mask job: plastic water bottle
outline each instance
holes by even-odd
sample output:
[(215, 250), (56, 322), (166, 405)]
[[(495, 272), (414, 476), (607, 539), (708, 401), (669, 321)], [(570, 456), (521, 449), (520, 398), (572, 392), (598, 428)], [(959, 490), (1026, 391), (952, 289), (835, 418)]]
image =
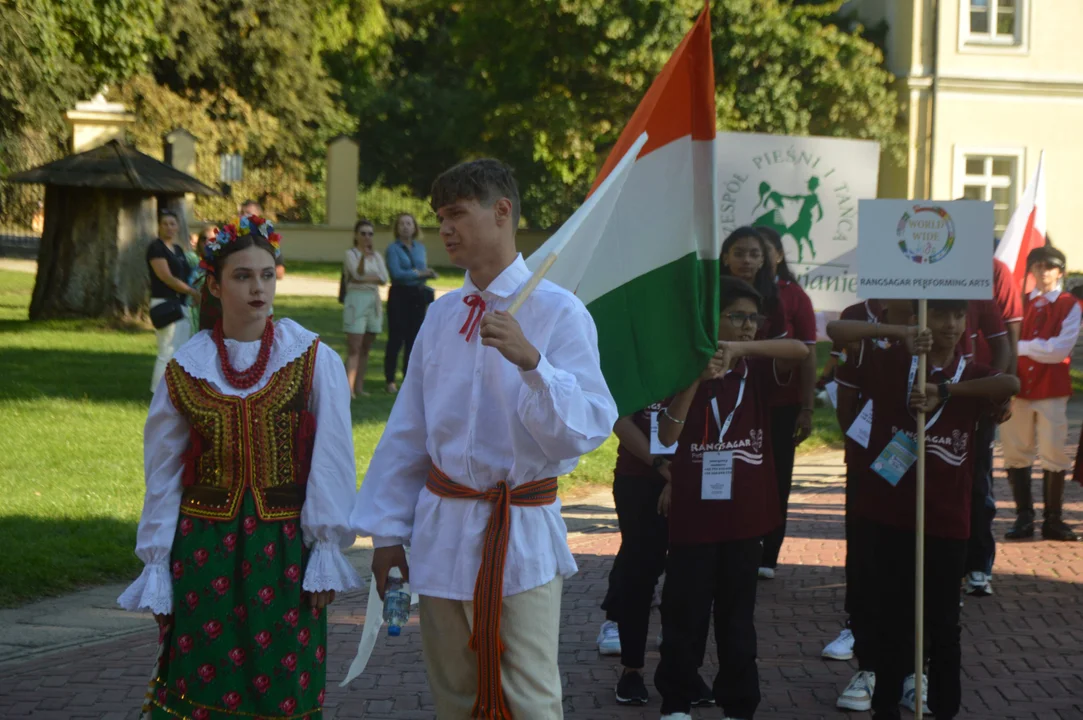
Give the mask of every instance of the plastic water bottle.
[(383, 617), (388, 625), (388, 635), (392, 637), (400, 636), (402, 627), (407, 623), (410, 615), (411, 595), (406, 586), (398, 568), (391, 568), (385, 590), (385, 594), (383, 610)]

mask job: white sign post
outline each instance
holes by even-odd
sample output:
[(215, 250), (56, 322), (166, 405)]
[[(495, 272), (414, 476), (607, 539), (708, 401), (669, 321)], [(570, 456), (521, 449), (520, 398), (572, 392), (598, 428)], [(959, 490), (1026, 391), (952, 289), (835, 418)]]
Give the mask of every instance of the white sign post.
[(809, 296), (816, 311), (840, 311), (855, 302), (857, 285), (856, 266), (858, 199), (876, 197), (880, 149), (875, 141), (824, 137), (789, 136), (748, 133), (718, 133), (716, 141), (721, 236), (725, 236), (744, 224), (770, 228), (780, 235), (787, 263)]
[[(992, 202), (977, 201), (861, 200), (859, 212), (858, 269), (860, 278), (857, 295), (863, 299), (918, 299), (918, 326), (923, 329), (927, 326), (927, 299), (987, 300), (992, 298), (992, 283), (994, 223)], [(925, 413), (917, 414), (915, 606), (915, 719), (923, 718), (924, 611), (925, 445)], [(927, 367), (925, 355), (920, 355), (915, 389), (925, 393)]]

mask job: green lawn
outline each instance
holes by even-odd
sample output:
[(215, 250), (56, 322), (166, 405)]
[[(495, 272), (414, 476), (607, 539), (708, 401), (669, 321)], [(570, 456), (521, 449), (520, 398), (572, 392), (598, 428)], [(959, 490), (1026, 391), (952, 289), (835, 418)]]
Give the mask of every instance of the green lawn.
[[(143, 494), (142, 463), (142, 430), (150, 394), (148, 386), (156, 345), (150, 329), (119, 329), (100, 322), (71, 320), (34, 323), (25, 320), (34, 275), (0, 270), (0, 497), (0, 548), (0, 607), (12, 606), (34, 598), (67, 592), (83, 586), (133, 578), (140, 566), (132, 551)], [(366, 381), (376, 393), (352, 404), (354, 440), (359, 473), (364, 473), (394, 399), (382, 393), (383, 339), (374, 348)], [(337, 351), (344, 353), (344, 339), (340, 331), (341, 309), (334, 298), (282, 297), (275, 300), (276, 315), (292, 318), (316, 332)], [(613, 438), (582, 461), (576, 471), (561, 481), (562, 492), (578, 485), (606, 485), (611, 481), (616, 444)], [(819, 409), (816, 416), (817, 431), (800, 450), (804, 451), (840, 441), (831, 412)]]
[[(342, 271), (342, 263), (333, 262), (298, 261), (288, 261), (287, 272), (292, 275), (318, 278), (338, 282)], [(434, 268), (439, 275), (428, 283), (436, 289), (451, 290), (457, 289), (462, 286), (465, 271), (454, 267), (438, 267)]]

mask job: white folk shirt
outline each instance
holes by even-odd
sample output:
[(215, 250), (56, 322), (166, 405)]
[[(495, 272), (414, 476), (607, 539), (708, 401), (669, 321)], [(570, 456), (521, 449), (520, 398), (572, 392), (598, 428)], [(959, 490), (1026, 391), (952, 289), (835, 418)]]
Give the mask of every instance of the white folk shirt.
[[(485, 531), (493, 506), (486, 501), (439, 498), (424, 488), (431, 463), (454, 481), (475, 490), (490, 489), (505, 479), (511, 487), (572, 472), (581, 455), (591, 452), (610, 436), (618, 412), (600, 370), (596, 327), (579, 298), (544, 280), (515, 315), (527, 339), (542, 356), (536, 370), (522, 372), (495, 349), (483, 346), (476, 332), (466, 341), (470, 309), (464, 302), (470, 295), (481, 295), (488, 312), (507, 309), (531, 274), (521, 256), (481, 292), (467, 276), (462, 289), (448, 293), (430, 306), (410, 356), (408, 373), (366, 474), (351, 517), (354, 530), (373, 538), (375, 546), (411, 545), (410, 578), (413, 591), (426, 596), (471, 601), (481, 561)], [(510, 507), (510, 539), (504, 578), (504, 595), (509, 596), (544, 585), (559, 574), (568, 577), (578, 570), (567, 544), (566, 529), (558, 501), (543, 507)]]
[[(347, 380), (341, 359), (333, 349), (321, 344), (317, 350), (309, 406), (316, 423), (312, 460), (300, 522), (304, 543), (311, 550), (302, 585), (305, 591), (344, 590), (360, 587), (360, 579), (341, 551), (352, 546), (356, 534), (350, 529), (348, 509), (357, 487)], [(146, 492), (136, 540), (136, 555), (146, 564), (141, 575), (117, 600), (127, 610), (149, 609), (161, 615), (172, 612), (172, 580), (169, 563), (182, 500), (183, 455), (189, 443), (190, 425), (172, 404), (163, 377), (151, 401), (144, 432), (144, 456)], [(317, 336), (289, 319), (278, 320), (267, 367), (261, 379), (251, 388), (237, 389), (226, 381), (210, 331), (201, 331), (178, 350), (174, 358), (190, 376), (207, 381), (218, 393), (245, 398), (265, 387), (273, 374), (305, 353)], [(261, 343), (224, 340), (232, 366), (241, 371), (253, 365)]]

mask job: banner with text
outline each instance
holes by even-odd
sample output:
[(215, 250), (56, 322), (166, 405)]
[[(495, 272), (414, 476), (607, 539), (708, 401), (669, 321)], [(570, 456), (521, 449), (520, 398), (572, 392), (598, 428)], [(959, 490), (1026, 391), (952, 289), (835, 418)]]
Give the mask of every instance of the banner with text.
[(839, 311), (856, 301), (857, 282), (856, 267), (858, 199), (876, 198), (879, 163), (879, 144), (873, 141), (818, 137), (803, 137), (742, 133), (719, 133), (716, 137), (722, 238), (741, 225), (769, 226), (781, 235), (787, 262), (818, 311)]
[(979, 300), (992, 298), (994, 203), (981, 201), (861, 200), (860, 205), (858, 256), (859, 287), (858, 296), (864, 299), (956, 299)]

